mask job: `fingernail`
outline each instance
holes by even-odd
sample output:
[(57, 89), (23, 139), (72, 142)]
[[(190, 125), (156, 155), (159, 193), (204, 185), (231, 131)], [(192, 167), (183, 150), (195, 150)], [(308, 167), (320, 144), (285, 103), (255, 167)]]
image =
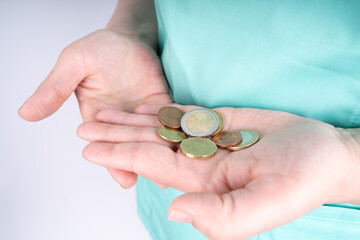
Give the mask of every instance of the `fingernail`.
[(189, 214), (182, 211), (178, 209), (175, 209), (170, 212), (168, 219), (171, 221), (186, 223), (191, 224), (192, 222), (192, 218)]

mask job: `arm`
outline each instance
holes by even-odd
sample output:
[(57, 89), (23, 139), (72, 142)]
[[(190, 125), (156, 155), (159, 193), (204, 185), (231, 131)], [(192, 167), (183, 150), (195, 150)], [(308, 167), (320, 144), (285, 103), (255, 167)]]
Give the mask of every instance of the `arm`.
[(345, 141), (345, 145), (350, 153), (350, 157), (352, 161), (352, 165), (350, 173), (344, 181), (342, 190), (334, 200), (333, 202), (343, 202), (360, 205), (360, 184), (359, 186), (360, 180), (360, 128), (347, 129), (337, 128), (338, 131), (341, 135)]
[(155, 10), (154, 1), (150, 0), (119, 0), (116, 8), (114, 13), (112, 17), (108, 23), (106, 28), (113, 31), (117, 33), (138, 37), (147, 43), (155, 49), (157, 45), (157, 25), (156, 14)]

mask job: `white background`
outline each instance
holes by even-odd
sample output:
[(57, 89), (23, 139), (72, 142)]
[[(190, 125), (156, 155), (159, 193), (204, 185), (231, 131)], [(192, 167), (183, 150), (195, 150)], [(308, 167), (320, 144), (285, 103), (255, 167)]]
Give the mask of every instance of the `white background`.
[(16, 1), (0, 0), (0, 105), (1, 109), (0, 136), (0, 240), (60, 240), (99, 239), (103, 240), (122, 239), (150, 239), (136, 212), (135, 189), (123, 190), (111, 177), (104, 168), (90, 164), (82, 158), (81, 151), (87, 143), (76, 136), (76, 129), (81, 120), (76, 100), (74, 95), (52, 116), (42, 121), (34, 123), (25, 122), (17, 114), (17, 110), (47, 75), (55, 63), (61, 50), (73, 41), (97, 29), (104, 27), (115, 7), (117, 1), (78, 0), (74, 1), (46, 0)]

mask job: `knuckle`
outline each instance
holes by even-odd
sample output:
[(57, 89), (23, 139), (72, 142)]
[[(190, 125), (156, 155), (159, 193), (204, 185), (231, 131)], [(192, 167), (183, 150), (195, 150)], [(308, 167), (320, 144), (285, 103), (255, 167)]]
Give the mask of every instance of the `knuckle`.
[(68, 98), (71, 93), (71, 92), (69, 93), (66, 89), (61, 86), (54, 84), (55, 85), (50, 85), (50, 88), (51, 90), (59, 100), (63, 100)]
[(72, 67), (73, 66), (79, 67), (85, 58), (83, 57), (85, 52), (86, 51), (83, 51), (80, 43), (75, 42), (65, 47), (60, 53), (58, 62), (61, 63), (71, 63)]
[(71, 56), (75, 55), (76, 50), (75, 49), (73, 46), (73, 44), (71, 44), (67, 46), (61, 51), (60, 55), (60, 59), (66, 58), (70, 58)]
[(220, 195), (221, 205), (222, 203), (221, 208), (223, 212), (223, 214), (230, 216), (233, 211), (235, 207), (236, 201), (234, 196), (232, 192), (230, 192), (222, 195)]

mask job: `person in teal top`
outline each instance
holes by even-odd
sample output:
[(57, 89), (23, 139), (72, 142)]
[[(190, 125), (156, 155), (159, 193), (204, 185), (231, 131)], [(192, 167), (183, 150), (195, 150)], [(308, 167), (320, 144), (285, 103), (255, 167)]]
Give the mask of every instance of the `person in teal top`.
[[(67, 47), (49, 76), (18, 112), (24, 119), (34, 121), (48, 116), (58, 108), (75, 89), (78, 98), (81, 112), (85, 123), (78, 128), (79, 136), (92, 142), (84, 149), (84, 157), (90, 161), (108, 168), (111, 175), (126, 189), (137, 182), (138, 212), (153, 239), (290, 239), (360, 239), (360, 233), (360, 130), (360, 1), (315, 0), (311, 1), (194, 1), (186, 0), (164, 1), (128, 1), (120, 1), (115, 12), (106, 29), (95, 32)], [(173, 103), (218, 109), (225, 117), (225, 127), (254, 128), (262, 134), (259, 143), (247, 150), (227, 155), (221, 151), (209, 161), (187, 161), (179, 152), (175, 153), (157, 137), (154, 130), (158, 123), (155, 117), (158, 107)], [(207, 168), (216, 169), (208, 180)], [(214, 164), (233, 171), (221, 172)], [(178, 106), (186, 110), (194, 107)], [(110, 125), (113, 132), (107, 132)]]

